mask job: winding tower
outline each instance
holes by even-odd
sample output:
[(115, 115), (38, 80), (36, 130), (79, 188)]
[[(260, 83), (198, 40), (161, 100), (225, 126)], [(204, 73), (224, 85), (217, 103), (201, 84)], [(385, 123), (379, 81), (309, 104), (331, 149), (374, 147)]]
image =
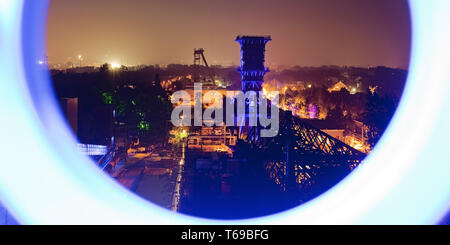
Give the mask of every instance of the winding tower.
[(236, 41), (240, 43), (241, 47), (241, 65), (237, 70), (241, 73), (242, 79), (242, 90), (244, 93), (248, 91), (261, 91), (263, 86), (264, 76), (269, 70), (264, 66), (265, 60), (265, 49), (266, 43), (271, 40), (271, 36), (237, 36)]

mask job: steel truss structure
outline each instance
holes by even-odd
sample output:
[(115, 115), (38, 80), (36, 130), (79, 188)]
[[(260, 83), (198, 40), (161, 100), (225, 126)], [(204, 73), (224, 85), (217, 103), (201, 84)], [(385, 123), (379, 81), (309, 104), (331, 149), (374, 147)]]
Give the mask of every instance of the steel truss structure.
[(339, 140), (304, 122), (302, 119), (292, 116), (291, 112), (280, 111), (280, 129), (277, 137), (269, 138), (258, 138), (261, 127), (249, 127), (245, 130), (241, 130), (240, 138), (249, 144), (254, 151), (264, 163), (264, 165), (269, 175), (276, 183), (281, 185), (283, 189), (301, 189), (319, 182), (326, 182), (335, 183), (352, 170), (359, 165), (366, 155)]

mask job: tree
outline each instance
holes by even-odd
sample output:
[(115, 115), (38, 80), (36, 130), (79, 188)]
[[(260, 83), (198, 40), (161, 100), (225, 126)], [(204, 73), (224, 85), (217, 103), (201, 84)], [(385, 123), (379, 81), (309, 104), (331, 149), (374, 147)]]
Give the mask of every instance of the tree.
[(100, 66), (99, 71), (101, 73), (105, 73), (109, 72), (110, 68), (110, 65), (108, 63), (104, 63), (104, 64)]
[(395, 100), (391, 97), (387, 96), (381, 97), (376, 93), (373, 94), (368, 91), (366, 95), (366, 110), (363, 116), (363, 120), (364, 124), (368, 126), (369, 130), (367, 137), (368, 137), (368, 142), (371, 147), (374, 147), (375, 145), (381, 137), (388, 125), (392, 117), (395, 112), (396, 106)]

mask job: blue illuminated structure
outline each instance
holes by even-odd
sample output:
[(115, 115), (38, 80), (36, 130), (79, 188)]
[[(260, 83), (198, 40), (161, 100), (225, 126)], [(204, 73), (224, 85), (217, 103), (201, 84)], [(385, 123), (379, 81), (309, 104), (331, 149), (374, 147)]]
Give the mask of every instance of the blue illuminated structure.
[(265, 44), (271, 40), (271, 36), (237, 36), (236, 41), (240, 43), (241, 47), (241, 66), (237, 69), (241, 73), (242, 79), (242, 89), (244, 92), (251, 91), (261, 91), (263, 82), (264, 76), (269, 70), (264, 66), (265, 58)]
[[(412, 19), (412, 52), (408, 79), (401, 102), (387, 130), (371, 154), (365, 159), (363, 164), (333, 188), (306, 204), (275, 215), (245, 220), (224, 221), (203, 219), (174, 213), (148, 202), (128, 191), (107, 176), (85, 156), (76, 151), (76, 142), (57, 107), (51, 87), (50, 78), (37, 63), (45, 48), (45, 21), (49, 0), (0, 0), (0, 109), (2, 116), (0, 123), (0, 135), (4, 141), (0, 148), (0, 200), (21, 224), (231, 224), (429, 224), (438, 223), (450, 208), (450, 165), (448, 161), (448, 139), (450, 135), (450, 58), (450, 35), (449, 22), (450, 0), (425, 1), (419, 0), (410, 0)], [(418, 118), (417, 112), (427, 112)]]

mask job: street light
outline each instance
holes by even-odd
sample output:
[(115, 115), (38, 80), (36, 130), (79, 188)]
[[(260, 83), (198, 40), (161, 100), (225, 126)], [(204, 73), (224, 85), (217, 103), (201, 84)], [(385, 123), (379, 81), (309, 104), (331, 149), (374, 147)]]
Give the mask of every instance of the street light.
[(78, 57), (80, 64), (79, 62), (79, 67), (83, 66), (82, 65), (82, 61), (83, 57), (82, 55), (78, 55)]

